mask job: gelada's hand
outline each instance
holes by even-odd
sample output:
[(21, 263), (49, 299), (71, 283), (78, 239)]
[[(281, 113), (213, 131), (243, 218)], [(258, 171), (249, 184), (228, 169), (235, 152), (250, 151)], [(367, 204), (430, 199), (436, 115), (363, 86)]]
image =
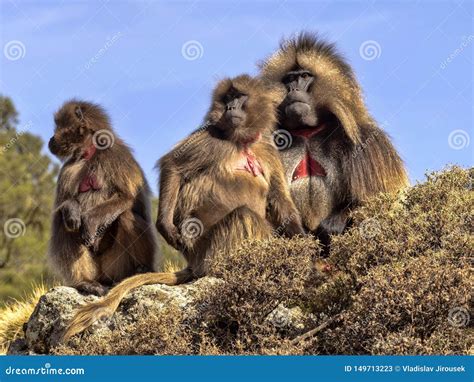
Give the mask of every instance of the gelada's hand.
[(180, 240), (180, 236), (178, 228), (173, 224), (171, 223), (161, 222), (157, 222), (156, 226), (159, 233), (161, 234), (168, 244), (177, 249), (178, 249), (179, 244)]

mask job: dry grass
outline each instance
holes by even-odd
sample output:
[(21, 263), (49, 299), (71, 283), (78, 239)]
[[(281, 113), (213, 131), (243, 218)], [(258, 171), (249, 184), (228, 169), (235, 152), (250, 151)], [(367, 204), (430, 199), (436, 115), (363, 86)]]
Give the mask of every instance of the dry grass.
[(168, 272), (170, 273), (178, 271), (183, 269), (186, 266), (182, 262), (174, 260), (165, 260), (165, 261), (162, 267), (162, 271), (164, 272)]
[(5, 354), (10, 343), (16, 339), (23, 336), (23, 325), (27, 322), (35, 307), (40, 297), (46, 293), (48, 289), (43, 283), (32, 286), (32, 291), (21, 299), (12, 301), (8, 303), (0, 311), (0, 354)]

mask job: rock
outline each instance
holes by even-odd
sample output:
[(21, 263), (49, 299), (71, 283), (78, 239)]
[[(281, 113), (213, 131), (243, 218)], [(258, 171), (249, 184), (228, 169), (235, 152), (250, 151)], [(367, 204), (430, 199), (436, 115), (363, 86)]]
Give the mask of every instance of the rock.
[[(143, 286), (135, 289), (123, 299), (116, 313), (110, 318), (103, 320), (98, 320), (84, 335), (100, 337), (110, 331), (120, 332), (120, 326), (133, 323), (147, 315), (159, 315), (166, 307), (173, 305), (182, 311), (186, 317), (191, 317), (199, 311), (199, 307), (194, 304), (198, 297), (222, 281), (208, 276), (191, 283), (178, 286), (154, 285)], [(74, 288), (61, 286), (52, 289), (40, 299), (34, 311), (25, 327), (25, 336), (11, 344), (7, 354), (48, 354), (52, 348), (59, 344), (59, 340), (68, 322), (72, 317), (75, 308), (83, 304), (98, 300), (96, 296), (83, 296)], [(289, 309), (280, 305), (268, 317), (268, 323), (280, 329), (299, 330), (303, 327), (304, 317), (298, 308)]]
[(36, 353), (30, 352), (29, 353), (28, 348), (26, 342), (24, 338), (20, 338), (15, 340), (10, 344), (8, 351), (8, 354), (13, 355), (33, 355)]
[[(288, 308), (280, 304), (275, 310), (268, 315), (266, 321), (277, 328), (289, 330), (293, 332), (296, 332), (304, 329), (307, 323), (309, 315), (304, 315), (300, 307)], [(314, 318), (311, 314), (311, 318), (314, 319)]]

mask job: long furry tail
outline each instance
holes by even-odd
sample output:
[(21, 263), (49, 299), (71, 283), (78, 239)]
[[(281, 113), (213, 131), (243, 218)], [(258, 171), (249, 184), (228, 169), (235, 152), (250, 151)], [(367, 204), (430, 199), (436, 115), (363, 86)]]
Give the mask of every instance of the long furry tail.
[(70, 322), (62, 336), (62, 341), (66, 342), (74, 335), (80, 333), (89, 327), (95, 322), (100, 319), (111, 317), (118, 307), (124, 296), (131, 290), (142, 285), (154, 284), (177, 285), (193, 280), (193, 275), (190, 267), (185, 269), (174, 273), (151, 273), (139, 274), (126, 279), (111, 289), (107, 295), (96, 301), (79, 308)]

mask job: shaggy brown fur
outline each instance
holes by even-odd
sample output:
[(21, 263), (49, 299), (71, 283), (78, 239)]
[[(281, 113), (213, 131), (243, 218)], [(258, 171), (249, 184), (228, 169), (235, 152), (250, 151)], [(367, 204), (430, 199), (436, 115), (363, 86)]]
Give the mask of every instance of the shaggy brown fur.
[(110, 315), (115, 311), (124, 295), (131, 289), (144, 284), (161, 283), (173, 285), (189, 281), (207, 274), (208, 259), (219, 253), (226, 254), (247, 238), (266, 239), (272, 235), (272, 227), (267, 218), (288, 236), (303, 233), (299, 215), (291, 199), (284, 176), (283, 168), (271, 139), (275, 121), (275, 106), (261, 82), (245, 75), (231, 79), (222, 80), (216, 87), (205, 127), (197, 130), (160, 160), (160, 196), (157, 228), (169, 243), (182, 252), (188, 263), (187, 269), (174, 273), (153, 273), (135, 276), (126, 280), (113, 289), (104, 299), (80, 308), (65, 334), (65, 339), (89, 327), (99, 315)]
[(50, 151), (64, 161), (58, 179), (49, 255), (52, 264), (61, 278), (68, 284), (88, 293), (103, 294), (108, 290), (104, 285), (110, 285), (143, 270), (153, 271), (157, 244), (157, 240), (150, 213), (150, 191), (141, 169), (127, 146), (114, 134), (105, 111), (97, 105), (87, 102), (73, 100), (65, 103), (55, 115), (55, 132), (49, 143)]
[[(293, 198), (301, 214), (306, 230), (319, 234), (322, 241), (329, 241), (328, 234), (341, 232), (347, 224), (347, 216), (350, 209), (363, 203), (372, 196), (380, 192), (394, 192), (408, 185), (408, 179), (402, 162), (386, 133), (381, 130), (370, 115), (363, 101), (361, 90), (352, 70), (332, 44), (327, 43), (308, 33), (303, 33), (295, 38), (283, 41), (278, 51), (261, 65), (261, 76), (275, 88), (281, 112), (277, 129), (286, 129), (292, 137), (292, 143), (280, 151)], [(296, 72), (297, 77), (292, 83), (288, 75)], [(302, 90), (302, 84), (311, 85)], [(291, 105), (295, 99), (302, 102)], [(300, 97), (290, 98), (297, 92)], [(315, 163), (308, 160), (309, 155)]]

